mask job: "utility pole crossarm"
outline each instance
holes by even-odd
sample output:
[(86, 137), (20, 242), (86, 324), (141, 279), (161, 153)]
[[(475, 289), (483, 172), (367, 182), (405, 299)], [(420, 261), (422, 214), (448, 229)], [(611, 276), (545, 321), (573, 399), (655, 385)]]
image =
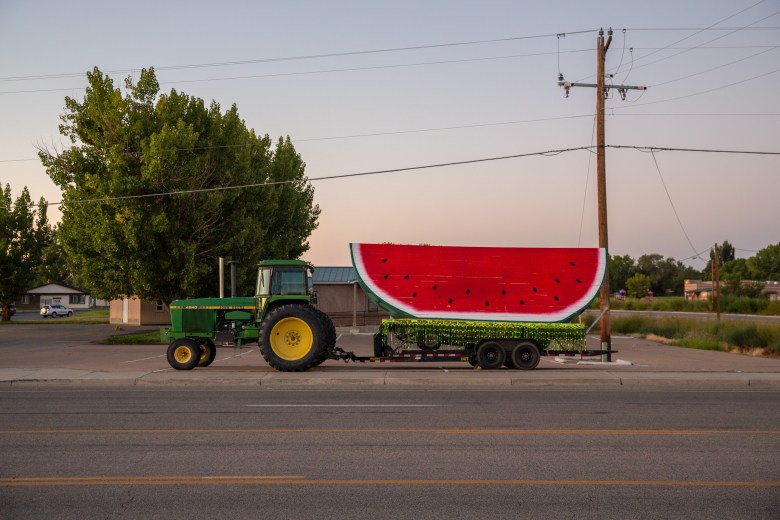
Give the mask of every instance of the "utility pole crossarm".
[[(599, 84), (570, 82), (559, 80), (558, 85), (564, 88), (566, 93), (566, 97), (569, 97), (569, 92), (572, 87), (582, 87), (599, 88)], [(602, 88), (605, 94), (610, 89), (618, 90), (619, 92), (623, 93), (629, 90), (640, 90), (645, 91), (649, 87), (643, 86), (617, 85), (603, 85)]]
[[(584, 83), (573, 82), (559, 81), (558, 85), (568, 89), (572, 87), (590, 87), (594, 88), (598, 87), (598, 84)], [(644, 86), (613, 85), (604, 85), (604, 89), (615, 89), (638, 90), (647, 90), (648, 87)]]

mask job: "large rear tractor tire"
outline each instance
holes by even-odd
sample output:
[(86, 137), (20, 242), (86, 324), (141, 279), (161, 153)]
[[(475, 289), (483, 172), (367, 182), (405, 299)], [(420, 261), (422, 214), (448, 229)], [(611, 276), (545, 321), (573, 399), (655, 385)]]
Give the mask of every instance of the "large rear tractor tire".
[(182, 338), (172, 342), (168, 348), (167, 353), (167, 359), (171, 367), (177, 370), (191, 370), (200, 362), (200, 350), (196, 342), (190, 338)]
[(335, 343), (335, 328), (331, 331), (329, 326), (323, 319), (319, 310), (307, 304), (287, 304), (274, 308), (265, 316), (260, 331), (260, 350), (265, 360), (275, 369), (281, 371), (304, 371), (321, 363), (327, 358), (327, 344), (331, 342)]
[(315, 364), (318, 365), (328, 359), (328, 354), (335, 349), (337, 338), (336, 328), (331, 319), (327, 314), (313, 306), (313, 308), (323, 324), (324, 336), (322, 355), (322, 359)]

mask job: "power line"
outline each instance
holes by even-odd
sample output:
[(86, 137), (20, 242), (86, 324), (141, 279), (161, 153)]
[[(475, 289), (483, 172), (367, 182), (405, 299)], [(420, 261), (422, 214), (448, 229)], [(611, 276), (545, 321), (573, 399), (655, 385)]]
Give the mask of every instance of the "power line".
[[(718, 25), (736, 16), (753, 8), (766, 1), (767, 0), (759, 0), (758, 2), (718, 21), (704, 29), (696, 30), (696, 32), (666, 46), (666, 49), (691, 38), (707, 30), (714, 29), (716, 25)], [(746, 29), (763, 20), (761, 19), (744, 27), (729, 29), (730, 31), (735, 32)], [(665, 49), (661, 48), (644, 56), (637, 58), (638, 62), (650, 56), (659, 52)], [(721, 36), (715, 39), (721, 39), (724, 36)], [(719, 28), (719, 30), (724, 30), (724, 28)], [(701, 44), (711, 43), (711, 41)]]
[[(728, 30), (732, 32), (708, 41), (694, 47), (700, 47), (729, 35), (735, 32), (748, 29), (755, 24), (769, 17), (763, 18), (743, 27), (732, 28), (728, 29), (722, 28), (716, 28), (714, 27), (740, 14), (749, 10), (767, 0), (759, 0), (758, 2), (718, 21), (703, 29), (688, 29), (696, 32), (647, 54), (639, 57), (634, 60), (632, 52), (632, 64), (631, 69), (633, 70), (634, 61), (641, 61), (664, 50), (668, 49), (701, 33), (708, 30)], [(646, 64), (637, 66), (639, 68), (656, 63), (689, 51), (684, 49), (683, 51)], [(594, 76), (590, 75), (576, 81), (579, 82)], [(771, 17), (778, 13), (774, 13)]]
[[(162, 85), (209, 82), (218, 81), (232, 81), (236, 80), (299, 76), (307, 75), (324, 74), (378, 70), (451, 64), (466, 63), (545, 56), (554, 55), (554, 51), (522, 54), (443, 60), (423, 62), (342, 68), (274, 73), (258, 74), (235, 76), (226, 76), (210, 78), (199, 78), (184, 80), (163, 81), (158, 84)], [(30, 93), (38, 93), (81, 90), (85, 91), (86, 87), (63, 87), (61, 88), (26, 89), (19, 90), (0, 91), (0, 95), (6, 95)], [(591, 52), (591, 49), (578, 49), (563, 52), (572, 53)]]
[[(593, 117), (590, 113), (580, 115), (566, 116), (543, 118), (498, 122), (482, 123), (442, 127), (438, 127), (369, 133), (295, 139), (291, 141), (295, 143), (337, 140), (386, 136), (433, 132), (499, 126), (565, 120)], [(201, 151), (251, 146), (251, 142), (246, 144), (221, 145), (167, 149), (157, 150), (156, 153), (169, 152)], [(24, 159), (0, 159), (0, 163), (13, 162), (38, 161), (40, 158), (28, 158)], [(139, 152), (126, 152), (125, 155), (133, 156)]]
[[(460, 125), (391, 131), (318, 137), (297, 139), (291, 141), (296, 143), (364, 138), (423, 133), (479, 128), (564, 120), (587, 118), (593, 117), (592, 113), (579, 115), (497, 122), (480, 123), (465, 125)], [(644, 113), (640, 114), (618, 113), (607, 114), (607, 117), (779, 117), (780, 113), (768, 113)], [(156, 153), (166, 153), (213, 150), (246, 147), (252, 144), (237, 144), (233, 145), (221, 145), (155, 150)], [(34, 158), (0, 159), (0, 163), (23, 162), (39, 161), (40, 159), (36, 157)], [(137, 155), (138, 152), (126, 152), (127, 155)]]
[[(581, 219), (578, 238), (578, 248), (581, 245), (582, 233), (584, 222), (588, 187), (589, 183), (590, 171), (593, 154), (591, 153), (588, 158), (588, 164), (586, 172), (586, 178), (581, 215)], [(593, 117), (592, 134), (590, 142), (592, 148), (595, 137), (596, 125), (596, 116), (594, 115)]]
[[(74, 204), (136, 199), (222, 191), (289, 184), (306, 183), (319, 181), (370, 176), (391, 173), (397, 173), (497, 161), (537, 156), (553, 156), (565, 153), (584, 150), (593, 151), (598, 146), (582, 146), (568, 148), (492, 157), (415, 166), (346, 174), (340, 174), (295, 180), (277, 181), (240, 185), (156, 193), (69, 201), (49, 202), (44, 205), (49, 206), (56, 206), (66, 204)], [(648, 147), (621, 145), (605, 145), (605, 148), (628, 149), (651, 153), (657, 151), (699, 152), (738, 154), (756, 154), (780, 156), (780, 152), (733, 150), (699, 149), (659, 147)], [(41, 204), (30, 204), (29, 207), (37, 207)]]
[(745, 150), (723, 149), (686, 148), (646, 146), (625, 145), (606, 145), (605, 148), (622, 149), (631, 149), (648, 153), (664, 151), (681, 152), (717, 153), (728, 154), (768, 155), (773, 156), (780, 156), (780, 151), (755, 151)]
[(684, 235), (694, 254), (697, 254), (696, 249), (693, 245), (689, 236), (683, 225), (672, 199), (667, 186), (665, 182), (653, 150), (651, 149), (650, 151), (660, 179), (666, 193), (668, 199), (678, 223)]
[[(46, 206), (56, 205), (116, 201), (168, 196), (196, 193), (202, 193), (271, 186), (287, 184), (293, 184), (376, 175), (382, 174), (403, 172), (488, 162), (534, 156), (544, 156), (588, 149), (591, 147), (577, 147), (544, 151), (459, 161), (390, 169), (347, 174), (341, 174), (296, 180), (278, 181), (232, 186), (197, 189), (124, 196), (45, 203)], [(29, 207), (37, 207), (41, 204), (30, 204)]]
[[(454, 42), (435, 44), (376, 49), (350, 51), (281, 57), (193, 64), (163, 66), (155, 67), (155, 70), (175, 70), (220, 67), (253, 64), (317, 59), (408, 51), (413, 51), (440, 48), (497, 43), (555, 37), (560, 33), (556, 33), (481, 40)], [(0, 82), (9, 81), (19, 81), (53, 79), (83, 76), (84, 72), (70, 73), (0, 77)], [(138, 68), (131, 69), (118, 69), (106, 72), (107, 74), (130, 73), (137, 72)], [(596, 28), (590, 30), (572, 31), (564, 34), (584, 34), (597, 32)]]
[(610, 110), (616, 110), (632, 108), (651, 105), (684, 99), (724, 89), (733, 86), (751, 81), (780, 72), (780, 68), (745, 79), (717, 87), (681, 96), (661, 100), (653, 101), (627, 106), (609, 107)]
[(771, 51), (776, 50), (780, 47), (773, 47), (775, 48), (766, 49), (742, 58), (711, 68), (695, 73), (690, 74), (685, 76), (653, 85), (653, 87), (657, 87), (671, 83), (687, 79), (719, 69), (728, 66), (738, 63)]

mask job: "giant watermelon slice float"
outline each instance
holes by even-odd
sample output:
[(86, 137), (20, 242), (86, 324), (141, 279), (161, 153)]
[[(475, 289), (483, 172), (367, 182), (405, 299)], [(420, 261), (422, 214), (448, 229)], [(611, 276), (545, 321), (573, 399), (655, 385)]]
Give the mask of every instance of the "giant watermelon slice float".
[(598, 248), (506, 248), (364, 244), (352, 243), (351, 247), (352, 259), (361, 285), (372, 300), (396, 318), (411, 318), (527, 322), (566, 322), (584, 310), (596, 296), (604, 278), (606, 263), (606, 250)]

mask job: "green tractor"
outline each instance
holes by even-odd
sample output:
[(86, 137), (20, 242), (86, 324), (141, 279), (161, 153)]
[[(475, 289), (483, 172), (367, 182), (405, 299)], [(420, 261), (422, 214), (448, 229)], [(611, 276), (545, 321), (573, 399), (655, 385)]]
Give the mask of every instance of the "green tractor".
[(281, 371), (303, 371), (318, 365), (329, 358), (337, 359), (335, 327), (329, 317), (314, 306), (316, 299), (309, 282), (314, 268), (303, 260), (265, 260), (259, 264), (255, 297), (203, 298), (172, 301), (170, 307), (172, 327), (162, 329), (161, 336), (169, 343), (167, 358), (171, 366), (178, 370), (188, 370), (209, 365), (215, 360), (217, 344), (234, 344), (237, 348), (246, 343), (258, 342), (261, 353), (270, 366)]

